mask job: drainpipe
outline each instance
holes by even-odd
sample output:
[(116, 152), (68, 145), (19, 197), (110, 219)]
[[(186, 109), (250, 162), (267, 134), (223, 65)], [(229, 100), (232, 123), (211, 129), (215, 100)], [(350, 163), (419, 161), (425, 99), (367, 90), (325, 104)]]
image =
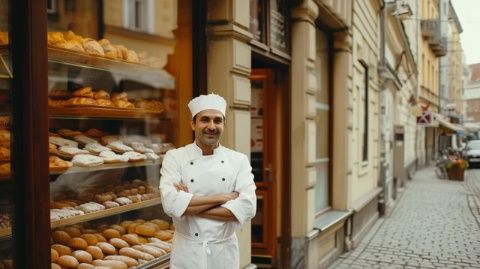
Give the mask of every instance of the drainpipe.
[[(381, 113), (378, 130), (381, 144), (380, 149), (380, 162), (379, 185), (382, 189), (382, 191), (379, 195), (378, 208), (380, 216), (384, 216), (386, 209), (386, 203), (385, 199), (386, 189), (386, 174), (387, 164), (385, 158), (385, 150), (383, 149), (385, 144), (385, 140), (383, 130), (384, 123), (383, 114), (385, 113)], [(381, 7), (380, 14), (380, 57), (379, 68), (383, 73), (386, 68), (386, 40), (385, 36), (386, 30), (386, 3), (382, 1), (383, 2)], [(380, 77), (382, 80), (380, 86), (380, 93), (382, 93), (386, 89), (386, 81), (381, 75)], [(384, 108), (385, 104), (382, 99), (380, 103), (382, 111)], [(381, 99), (383, 94), (380, 94)]]

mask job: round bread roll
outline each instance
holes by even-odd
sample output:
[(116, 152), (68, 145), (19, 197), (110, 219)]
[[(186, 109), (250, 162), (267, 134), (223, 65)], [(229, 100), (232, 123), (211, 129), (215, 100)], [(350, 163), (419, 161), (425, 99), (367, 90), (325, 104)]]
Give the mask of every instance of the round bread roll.
[(126, 269), (129, 267), (124, 262), (116, 260), (94, 260), (93, 263), (93, 265), (98, 266), (103, 266), (108, 267), (114, 269)]
[(113, 225), (111, 225), (110, 228), (113, 229), (117, 230), (122, 235), (126, 233), (126, 229), (122, 226), (115, 224)]
[(117, 253), (117, 252), (114, 246), (108, 243), (104, 242), (99, 242), (98, 244), (97, 242), (97, 247), (99, 247), (102, 251), (104, 254), (109, 255), (116, 255)]
[(101, 249), (97, 246), (88, 246), (86, 250), (93, 258), (94, 259), (103, 259), (104, 257), (104, 255)]
[(79, 262), (84, 263), (90, 263), (93, 261), (93, 257), (92, 256), (89, 252), (82, 250), (77, 250), (72, 253), (72, 256), (76, 258)]
[(60, 256), (57, 261), (58, 265), (62, 266), (64, 268), (75, 268), (77, 267), (79, 263), (77, 259), (72, 256), (68, 255), (62, 255), (64, 256)]
[(124, 220), (126, 221), (122, 221), (120, 224), (120, 226), (121, 226), (126, 229), (128, 229), (129, 225), (130, 225), (134, 222), (130, 220)]
[(146, 224), (142, 224), (135, 227), (135, 233), (139, 235), (150, 237), (154, 236), (154, 235), (156, 231), (152, 226)]
[(137, 234), (125, 234), (123, 235), (122, 236), (123, 241), (124, 240), (131, 245), (138, 245), (142, 243), (140, 242)]
[(151, 227), (156, 231), (160, 230), (159, 226), (156, 224), (152, 222), (146, 222), (142, 225), (146, 225)]
[(54, 249), (51, 249), (51, 262), (56, 262), (58, 260), (59, 256), (58, 252)]
[(84, 239), (87, 243), (90, 246), (94, 246), (99, 242), (97, 238), (94, 234), (82, 234), (80, 238)]
[(117, 255), (112, 255), (105, 257), (105, 260), (115, 260), (123, 262), (129, 267), (136, 266), (139, 264), (138, 261), (132, 258), (127, 256)]
[(119, 250), (119, 254), (122, 255), (130, 257), (136, 259), (142, 259), (148, 261), (153, 260), (155, 257), (149, 254), (129, 247), (125, 248), (123, 248)]
[(110, 95), (107, 91), (103, 90), (98, 90), (100, 91), (94, 92), (94, 99), (110, 99)]
[(51, 269), (61, 269), (63, 268), (59, 265), (55, 263), (51, 263)]
[(170, 224), (167, 221), (159, 219), (153, 219), (155, 220), (151, 220), (151, 222), (156, 224), (159, 228), (161, 230), (165, 230), (169, 229)]
[(72, 251), (71, 251), (70, 247), (64, 245), (58, 244), (54, 244), (50, 247), (55, 250), (56, 250), (59, 256), (67, 255), (71, 255)]
[(77, 238), (72, 238), (69, 242), (68, 246), (74, 249), (76, 249), (85, 250), (88, 246), (88, 242), (83, 239), (79, 237), (75, 237)]
[(120, 232), (119, 231), (114, 229), (108, 228), (109, 229), (105, 229), (102, 234), (105, 238), (109, 239), (114, 238), (120, 238), (121, 236)]
[(68, 243), (71, 239), (70, 235), (67, 232), (59, 230), (57, 230), (52, 232), (52, 237), (54, 241), (55, 242), (60, 244), (67, 245)]
[(155, 232), (153, 236), (159, 239), (164, 241), (169, 240), (173, 237), (172, 233), (163, 230)]
[(130, 224), (129, 225), (127, 228), (127, 233), (131, 234), (135, 233), (135, 230), (137, 226), (141, 225), (141, 223), (134, 222)]
[(98, 231), (101, 233), (103, 233), (103, 231), (109, 228), (109, 225), (105, 223), (101, 224), (96, 227), (97, 228), (97, 232)]
[(106, 238), (102, 235), (98, 233), (93, 234), (97, 237), (98, 242), (107, 242)]
[(123, 248), (124, 247), (128, 247), (130, 246), (127, 242), (120, 238), (111, 238), (109, 241), (110, 244), (119, 249)]
[(78, 237), (80, 237), (82, 233), (81, 232), (79, 228), (72, 226), (68, 227), (66, 227), (65, 226), (64, 231), (69, 234), (71, 238)]

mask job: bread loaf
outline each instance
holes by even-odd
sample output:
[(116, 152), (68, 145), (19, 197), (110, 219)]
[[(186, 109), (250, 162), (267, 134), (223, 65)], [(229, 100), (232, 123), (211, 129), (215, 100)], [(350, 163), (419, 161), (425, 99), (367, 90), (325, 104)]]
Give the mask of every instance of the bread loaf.
[(72, 253), (72, 256), (76, 258), (79, 262), (90, 263), (93, 261), (92, 255), (88, 252), (83, 250), (77, 250)]
[(115, 260), (123, 262), (129, 267), (136, 266), (139, 264), (136, 260), (130, 257), (121, 255), (111, 255), (106, 257), (105, 256), (105, 260)]
[(132, 248), (149, 254), (156, 258), (157, 258), (166, 253), (162, 250), (153, 246), (143, 245), (136, 245), (132, 247)]
[(63, 268), (59, 265), (55, 263), (51, 263), (51, 269), (61, 269)]
[(52, 232), (52, 237), (54, 241), (55, 242), (64, 245), (68, 245), (68, 244), (71, 239), (71, 237), (67, 232), (59, 230), (57, 230)]
[(105, 238), (109, 239), (114, 238), (120, 238), (121, 236), (120, 232), (117, 230), (109, 228), (110, 229), (105, 229), (102, 234)]
[(86, 250), (93, 258), (94, 259), (103, 259), (104, 255), (101, 249), (97, 246), (88, 246)]
[(72, 256), (68, 255), (62, 255), (64, 256), (60, 256), (57, 261), (58, 265), (62, 266), (64, 268), (77, 268), (77, 267), (79, 263), (77, 259)]
[(58, 244), (54, 244), (50, 247), (53, 249), (57, 251), (59, 256), (66, 255), (71, 255), (72, 252), (70, 248), (64, 245)]
[(125, 248), (123, 248), (119, 250), (119, 254), (122, 255), (130, 257), (136, 259), (140, 259), (148, 261), (153, 260), (155, 257), (149, 254), (129, 247)]
[(74, 249), (77, 249), (84, 250), (88, 247), (88, 243), (83, 239), (79, 237), (75, 237), (70, 240), (68, 246)]
[(140, 242), (137, 234), (123, 234), (121, 238), (131, 245), (137, 245), (141, 244)]
[(113, 224), (115, 225), (111, 225), (110, 228), (117, 230), (122, 235), (126, 233), (126, 229), (123, 227), (117, 224)]
[(124, 247), (128, 247), (130, 246), (127, 242), (120, 238), (111, 238), (109, 241), (110, 244), (119, 249), (123, 248)]
[(94, 262), (93, 260), (93, 265), (98, 266), (103, 266), (108, 267), (112, 269), (126, 269), (129, 267), (124, 262), (116, 260), (95, 260)]
[(104, 254), (109, 255), (116, 255), (117, 253), (117, 252), (114, 246), (108, 243), (104, 242), (99, 242), (98, 244), (97, 242), (97, 247), (99, 247), (102, 251)]
[(90, 247), (91, 246), (95, 246), (98, 242), (98, 241), (97, 237), (93, 234), (82, 234), (80, 238), (84, 239)]
[(51, 249), (51, 260), (52, 262), (56, 262), (58, 260), (59, 256), (58, 252), (54, 249)]

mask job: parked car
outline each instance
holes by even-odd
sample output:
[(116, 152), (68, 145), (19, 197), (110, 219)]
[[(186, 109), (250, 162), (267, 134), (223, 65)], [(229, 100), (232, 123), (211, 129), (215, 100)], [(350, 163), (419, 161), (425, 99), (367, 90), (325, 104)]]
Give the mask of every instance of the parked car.
[(480, 140), (471, 140), (467, 142), (467, 143), (464, 150), (464, 155), (469, 164), (469, 166), (478, 165), (480, 164)]

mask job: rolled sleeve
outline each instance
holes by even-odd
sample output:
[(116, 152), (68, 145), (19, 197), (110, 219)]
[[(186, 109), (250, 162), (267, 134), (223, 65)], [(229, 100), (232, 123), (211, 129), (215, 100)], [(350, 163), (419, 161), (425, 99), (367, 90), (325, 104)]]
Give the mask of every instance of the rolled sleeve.
[(256, 186), (253, 179), (252, 169), (250, 163), (245, 155), (241, 163), (240, 168), (237, 175), (235, 187), (235, 191), (239, 192), (239, 196), (236, 200), (231, 200), (221, 206), (231, 211), (241, 225), (242, 224), (254, 217), (256, 213), (256, 193), (255, 195)]
[(160, 172), (161, 176), (159, 187), (161, 195), (162, 202), (162, 206), (166, 214), (170, 216), (170, 217), (181, 218), (188, 206), (193, 196), (193, 194), (182, 191), (177, 191), (174, 185), (180, 183), (181, 177), (180, 169), (180, 165), (170, 150), (165, 156), (162, 163), (162, 167)]

